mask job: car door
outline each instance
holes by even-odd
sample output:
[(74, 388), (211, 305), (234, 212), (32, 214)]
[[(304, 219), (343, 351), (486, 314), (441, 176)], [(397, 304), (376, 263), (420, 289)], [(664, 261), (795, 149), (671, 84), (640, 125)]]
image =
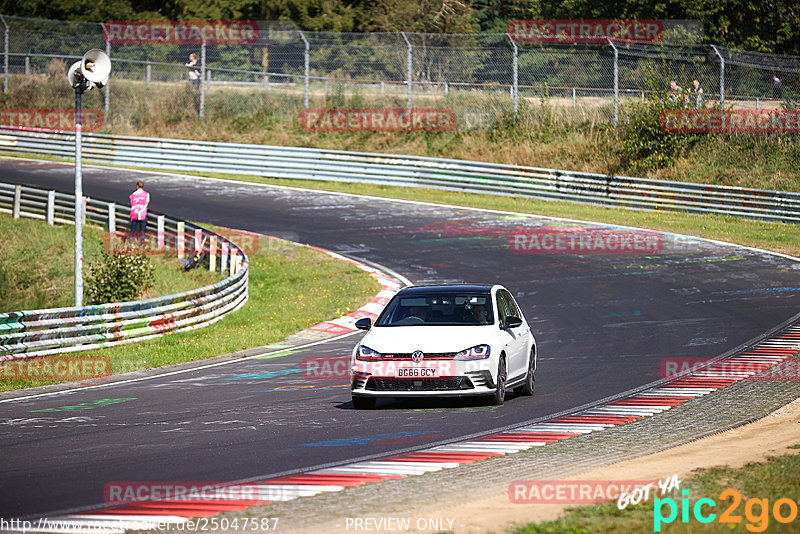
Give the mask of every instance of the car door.
[(527, 370), (527, 353), (529, 333), (529, 329), (525, 321), (523, 316), (511, 294), (505, 289), (498, 290), (498, 295), (502, 301), (507, 315), (515, 316), (523, 320), (523, 324), (518, 327), (507, 330), (511, 337), (508, 346), (508, 375), (509, 379), (516, 378), (524, 374)]

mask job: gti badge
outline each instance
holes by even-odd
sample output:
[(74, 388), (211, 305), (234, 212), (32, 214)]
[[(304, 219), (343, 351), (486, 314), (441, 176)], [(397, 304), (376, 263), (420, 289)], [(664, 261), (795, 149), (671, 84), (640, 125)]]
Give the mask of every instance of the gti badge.
[(423, 352), (418, 350), (413, 352), (411, 357), (413, 362), (415, 363), (419, 363), (423, 360), (424, 356)]

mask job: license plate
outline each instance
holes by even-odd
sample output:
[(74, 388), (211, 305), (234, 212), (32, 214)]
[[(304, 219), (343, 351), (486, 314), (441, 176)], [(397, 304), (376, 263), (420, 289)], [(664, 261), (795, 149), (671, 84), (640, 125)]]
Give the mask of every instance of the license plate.
[(397, 369), (395, 376), (401, 378), (412, 378), (437, 377), (437, 369), (433, 367), (401, 367)]

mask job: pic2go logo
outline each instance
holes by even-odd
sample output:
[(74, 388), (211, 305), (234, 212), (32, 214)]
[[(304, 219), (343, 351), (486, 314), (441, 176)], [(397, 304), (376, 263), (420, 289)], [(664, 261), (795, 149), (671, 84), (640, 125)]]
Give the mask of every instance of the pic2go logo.
[[(684, 488), (680, 505), (673, 498), (655, 498), (654, 503), (654, 511), (653, 522), (654, 532), (661, 532), (663, 524), (669, 524), (675, 522), (680, 511), (682, 523), (687, 524), (690, 519), (690, 511), (697, 522), (705, 524), (711, 523), (717, 519), (717, 514), (711, 512), (718, 504), (711, 498), (701, 498), (690, 504), (689, 491)], [(763, 498), (750, 498), (745, 502), (744, 513), (747, 522), (745, 526), (749, 532), (764, 532), (769, 526), (770, 514), (778, 523), (787, 524), (793, 522), (798, 516), (798, 506), (796, 502), (788, 498), (776, 499), (771, 508), (769, 499)], [(742, 501), (741, 495), (737, 490), (728, 489), (721, 492), (719, 496), (720, 501), (732, 499), (728, 507), (719, 516), (719, 523), (728, 523), (731, 527), (742, 522), (742, 516), (735, 513)]]

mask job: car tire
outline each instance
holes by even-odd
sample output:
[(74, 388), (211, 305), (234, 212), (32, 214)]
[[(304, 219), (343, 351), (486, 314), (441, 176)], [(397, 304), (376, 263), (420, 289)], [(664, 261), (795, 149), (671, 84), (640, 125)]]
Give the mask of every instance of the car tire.
[(535, 386), (536, 356), (535, 347), (533, 347), (530, 354), (528, 370), (523, 384), (514, 388), (514, 392), (515, 396), (531, 396), (534, 394)]
[(376, 404), (376, 398), (372, 397), (352, 396), (352, 402), (355, 409), (364, 410), (368, 410), (374, 408)]
[(498, 366), (498, 370), (496, 383), (497, 383), (496, 389), (491, 398), (491, 404), (499, 406), (504, 404), (507, 378), (507, 373), (505, 357), (501, 356)]

